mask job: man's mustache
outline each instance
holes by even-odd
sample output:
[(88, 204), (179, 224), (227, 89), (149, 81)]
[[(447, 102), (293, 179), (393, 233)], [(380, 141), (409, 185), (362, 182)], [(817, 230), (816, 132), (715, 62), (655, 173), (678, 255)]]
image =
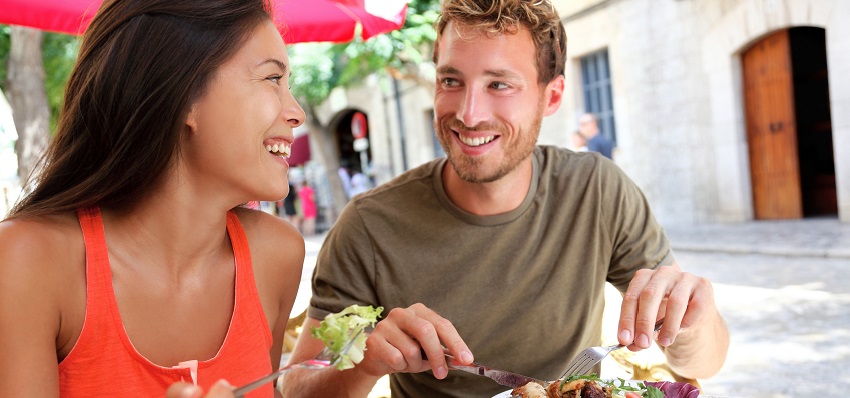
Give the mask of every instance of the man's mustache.
[(485, 122), (480, 123), (474, 126), (468, 126), (464, 123), (458, 119), (455, 118), (444, 121), (444, 126), (449, 129), (473, 132), (482, 131), (493, 131), (501, 133), (505, 130), (502, 125), (493, 123)]

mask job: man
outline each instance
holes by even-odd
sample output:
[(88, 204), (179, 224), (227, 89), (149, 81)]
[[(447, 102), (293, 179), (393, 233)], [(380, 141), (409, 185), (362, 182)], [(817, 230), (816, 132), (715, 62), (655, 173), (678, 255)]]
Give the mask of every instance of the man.
[(477, 362), (547, 380), (556, 379), (579, 350), (600, 343), (604, 285), (608, 280), (624, 293), (618, 339), (635, 351), (650, 346), (656, 319), (666, 319), (657, 340), (665, 347), (672, 369), (687, 377), (702, 378), (716, 374), (724, 361), (728, 343), (727, 329), (716, 307), (709, 281), (680, 271), (666, 239), (638, 188), (612, 163), (598, 155), (535, 145), (542, 119), (558, 110), (564, 90), (565, 34), (557, 13), (546, 0), (443, 0), (434, 57), (436, 65), (435, 130), (447, 156), (410, 171), (350, 202), (329, 234), (317, 261), (308, 318), (290, 361), (301, 361), (316, 355), (324, 346), (308, 332), (326, 315), (354, 303), (385, 306), (385, 315), (368, 338), (364, 360), (351, 370), (294, 371), (284, 379), (285, 396), (332, 396), (365, 397), (378, 379), (389, 373), (393, 397), (491, 396), (508, 389), (482, 377), (448, 369), (443, 347), (462, 363)]
[(600, 153), (608, 159), (612, 159), (613, 143), (607, 138), (600, 134), (597, 117), (591, 113), (586, 113), (581, 116), (579, 122), (579, 132), (587, 139), (587, 151), (596, 152)]

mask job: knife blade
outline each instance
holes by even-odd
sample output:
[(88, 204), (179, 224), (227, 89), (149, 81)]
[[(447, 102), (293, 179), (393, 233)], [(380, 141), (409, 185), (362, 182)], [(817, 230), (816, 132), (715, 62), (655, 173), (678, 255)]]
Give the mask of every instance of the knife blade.
[(545, 386), (547, 383), (540, 380), (519, 374), (503, 370), (491, 368), (480, 364), (474, 363), (467, 365), (457, 364), (454, 362), (455, 358), (451, 354), (446, 354), (447, 361), (450, 369), (458, 370), (490, 378), (497, 383), (504, 386), (515, 388), (522, 386), (531, 382), (535, 382)]

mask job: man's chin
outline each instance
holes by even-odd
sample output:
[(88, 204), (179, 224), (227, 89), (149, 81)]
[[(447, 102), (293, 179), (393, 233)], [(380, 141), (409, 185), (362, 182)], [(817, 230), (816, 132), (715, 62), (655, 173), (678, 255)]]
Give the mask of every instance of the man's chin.
[(455, 172), (462, 180), (472, 183), (488, 183), (496, 181), (504, 176), (505, 174), (501, 168), (494, 168), (487, 165), (483, 162), (473, 161), (457, 161), (454, 159), (449, 159)]

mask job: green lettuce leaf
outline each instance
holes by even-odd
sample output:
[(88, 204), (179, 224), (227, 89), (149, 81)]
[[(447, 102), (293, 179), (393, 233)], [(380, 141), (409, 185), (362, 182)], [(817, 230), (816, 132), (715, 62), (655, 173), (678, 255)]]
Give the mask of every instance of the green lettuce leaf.
[[(359, 333), (368, 327), (374, 327), (384, 308), (382, 307), (352, 305), (337, 313), (329, 314), (321, 321), (320, 326), (311, 328), (311, 335), (323, 341), (326, 347), (335, 354), (331, 361), (336, 363), (336, 369), (343, 370), (352, 368), (363, 359), (366, 346), (367, 334)], [(342, 350), (356, 334), (352, 347), (344, 354), (340, 355)]]

